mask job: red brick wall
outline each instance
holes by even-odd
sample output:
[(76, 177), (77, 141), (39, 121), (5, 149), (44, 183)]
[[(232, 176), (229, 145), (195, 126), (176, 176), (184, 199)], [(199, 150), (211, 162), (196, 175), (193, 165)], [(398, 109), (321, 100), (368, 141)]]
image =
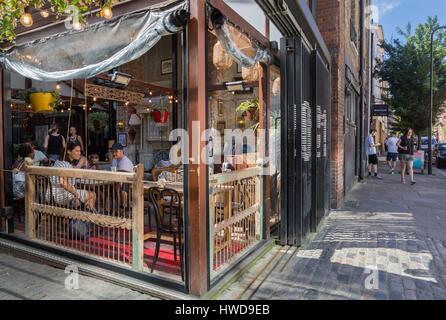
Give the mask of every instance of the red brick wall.
[(320, 31), (332, 56), (332, 99), (331, 120), (332, 124), (331, 133), (331, 203), (332, 207), (337, 208), (343, 200), (344, 181), (343, 177), (344, 150), (343, 121), (344, 117), (344, 90), (345, 66), (344, 68), (345, 46), (343, 45), (346, 36), (345, 31), (345, 24), (341, 16), (345, 6), (344, 1), (324, 0), (319, 0), (317, 5), (317, 23)]

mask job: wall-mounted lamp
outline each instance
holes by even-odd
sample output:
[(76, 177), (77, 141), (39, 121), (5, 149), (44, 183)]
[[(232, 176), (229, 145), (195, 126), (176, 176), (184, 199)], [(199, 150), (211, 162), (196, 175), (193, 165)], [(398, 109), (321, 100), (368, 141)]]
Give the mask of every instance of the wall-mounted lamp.
[(132, 80), (132, 76), (131, 75), (116, 71), (112, 74), (112, 76), (111, 81), (117, 83), (117, 84), (121, 84), (127, 86), (130, 82)]

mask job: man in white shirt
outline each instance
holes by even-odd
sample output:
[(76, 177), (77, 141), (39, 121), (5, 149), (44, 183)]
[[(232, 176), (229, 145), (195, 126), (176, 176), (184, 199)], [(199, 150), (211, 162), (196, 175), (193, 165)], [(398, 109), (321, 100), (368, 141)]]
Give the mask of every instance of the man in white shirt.
[(124, 147), (119, 143), (114, 143), (112, 147), (112, 154), (113, 156), (112, 167), (116, 167), (117, 172), (118, 171), (125, 172), (134, 172), (134, 166), (132, 162), (124, 153)]
[[(112, 153), (113, 157), (112, 166), (112, 170), (123, 172), (134, 172), (134, 166), (132, 162), (124, 153), (124, 147), (119, 143), (115, 143), (112, 147)], [(120, 184), (122, 204), (121, 202), (120, 206), (124, 208), (129, 206), (128, 200), (129, 184), (125, 183)]]
[(32, 165), (37, 166), (43, 165), (47, 165), (49, 161), (45, 154), (41, 151), (37, 149), (37, 143), (35, 142), (30, 142), (31, 146), (34, 152), (34, 155)]
[(379, 147), (381, 145), (379, 143), (375, 143), (375, 138), (377, 131), (374, 129), (372, 129), (366, 139), (366, 143), (365, 147), (368, 158), (368, 176), (371, 177), (372, 175), (372, 168), (374, 171), (374, 176), (378, 179), (382, 179), (382, 178), (378, 173), (378, 158), (377, 154), (376, 147)]
[(389, 166), (390, 170), (389, 174), (395, 174), (395, 170), (398, 156), (398, 148), (397, 143), (398, 145), (399, 138), (395, 136), (394, 132), (387, 140), (386, 143), (388, 151), (387, 154), (387, 162)]

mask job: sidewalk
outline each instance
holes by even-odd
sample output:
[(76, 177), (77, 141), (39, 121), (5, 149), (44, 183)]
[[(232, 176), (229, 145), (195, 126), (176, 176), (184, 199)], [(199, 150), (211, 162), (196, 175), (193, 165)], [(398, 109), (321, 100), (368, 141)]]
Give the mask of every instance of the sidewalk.
[(47, 265), (33, 262), (19, 258), (0, 252), (0, 301), (3, 300), (151, 300), (156, 298), (95, 278), (79, 275), (79, 289), (75, 289), (69, 290), (65, 288), (65, 281), (68, 275), (63, 270)]
[(401, 185), (399, 175), (388, 175), (386, 167), (381, 166), (382, 180), (370, 177), (363, 183), (357, 185), (349, 194), (341, 210), (331, 212), (312, 241), (300, 249), (288, 248), (260, 274), (248, 274), (229, 287), (220, 298), (224, 299), (236, 296), (245, 299), (418, 299), (446, 299), (446, 173), (434, 168), (435, 176), (415, 175), (416, 186)]

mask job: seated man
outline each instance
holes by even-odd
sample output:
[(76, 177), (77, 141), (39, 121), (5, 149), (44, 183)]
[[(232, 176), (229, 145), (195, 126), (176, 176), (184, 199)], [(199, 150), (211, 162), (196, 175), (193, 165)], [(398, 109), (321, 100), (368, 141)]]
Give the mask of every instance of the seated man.
[[(132, 162), (124, 153), (124, 147), (119, 143), (115, 143), (112, 147), (112, 156), (113, 154), (112, 168), (116, 168), (116, 171), (125, 172), (134, 172), (134, 166)], [(121, 188), (122, 206), (126, 207), (128, 203), (129, 184), (121, 184), (120, 187)]]

